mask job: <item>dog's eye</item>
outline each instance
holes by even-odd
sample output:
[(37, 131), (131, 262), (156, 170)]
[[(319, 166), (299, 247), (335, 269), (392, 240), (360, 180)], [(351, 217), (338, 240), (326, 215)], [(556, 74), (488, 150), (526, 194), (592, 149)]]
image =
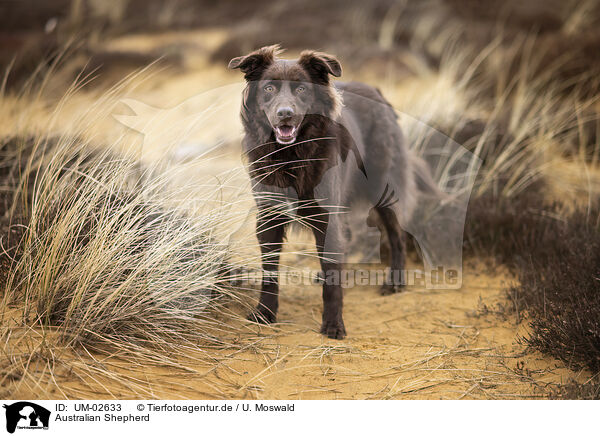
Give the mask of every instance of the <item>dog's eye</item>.
[(270, 93), (274, 92), (275, 89), (273, 85), (266, 85), (263, 89), (265, 90), (263, 91)]
[(301, 85), (296, 88), (296, 92), (299, 93), (301, 93), (305, 91), (306, 89), (305, 87)]

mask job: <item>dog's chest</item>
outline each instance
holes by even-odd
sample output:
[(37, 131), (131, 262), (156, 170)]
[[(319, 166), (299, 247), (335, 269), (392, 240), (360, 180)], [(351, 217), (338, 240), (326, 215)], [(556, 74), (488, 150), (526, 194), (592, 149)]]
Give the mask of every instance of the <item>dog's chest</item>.
[(268, 210), (292, 219), (295, 219), (299, 217), (299, 211), (305, 202), (299, 199), (295, 189), (292, 187), (282, 188), (260, 184), (255, 187), (255, 195), (259, 208)]
[(315, 189), (321, 181), (324, 173), (331, 166), (329, 153), (320, 153), (313, 147), (309, 150), (305, 147), (298, 147), (292, 150), (273, 151), (267, 159), (261, 158), (254, 160), (251, 164), (251, 170), (255, 180), (260, 180), (263, 185), (284, 190), (292, 189), (296, 194), (296, 198), (312, 198)]

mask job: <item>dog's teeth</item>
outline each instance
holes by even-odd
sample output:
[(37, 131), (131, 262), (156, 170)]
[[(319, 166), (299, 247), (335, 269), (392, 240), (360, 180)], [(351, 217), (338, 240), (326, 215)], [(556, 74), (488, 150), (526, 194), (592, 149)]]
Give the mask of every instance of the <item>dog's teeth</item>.
[(276, 132), (279, 136), (287, 138), (293, 137), (295, 134), (297, 129), (294, 127), (287, 126), (285, 127), (278, 127), (276, 128)]

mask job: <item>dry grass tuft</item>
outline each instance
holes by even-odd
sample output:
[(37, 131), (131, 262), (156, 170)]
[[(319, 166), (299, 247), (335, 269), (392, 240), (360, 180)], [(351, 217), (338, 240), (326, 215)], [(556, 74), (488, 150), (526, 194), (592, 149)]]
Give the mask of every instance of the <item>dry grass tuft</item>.
[[(195, 190), (186, 196), (172, 186), (172, 175), (162, 168), (145, 166), (135, 157), (114, 151), (127, 148), (122, 137), (109, 147), (95, 145), (93, 139), (98, 129), (96, 123), (113, 113), (122, 85), (105, 93), (70, 125), (69, 131), (49, 137), (43, 134), (6, 138), (1, 142), (2, 228), (6, 231), (2, 249), (2, 287), (0, 309), (2, 347), (0, 377), (9, 394), (27, 395), (29, 388), (41, 395), (68, 397), (90, 395), (70, 390), (58, 391), (63, 381), (75, 375), (90, 385), (90, 391), (117, 395), (103, 385), (120, 386), (124, 395), (150, 396), (147, 380), (134, 380), (147, 364), (166, 365), (184, 372), (196, 373), (200, 371), (181, 362), (192, 361), (203, 365), (216, 362), (209, 348), (239, 349), (241, 342), (231, 326), (239, 316), (232, 306), (250, 304), (242, 288), (233, 289), (230, 284), (236, 265), (230, 258), (231, 208), (227, 202), (216, 203), (213, 199), (221, 194), (218, 184), (211, 187), (202, 199)], [(58, 104), (55, 113), (43, 118), (48, 132), (56, 131), (61, 110), (78, 90), (80, 84), (75, 84)], [(131, 363), (133, 375), (103, 363), (106, 356)], [(16, 98), (17, 106), (26, 108), (31, 94)], [(33, 125), (24, 110), (20, 115), (20, 126)]]

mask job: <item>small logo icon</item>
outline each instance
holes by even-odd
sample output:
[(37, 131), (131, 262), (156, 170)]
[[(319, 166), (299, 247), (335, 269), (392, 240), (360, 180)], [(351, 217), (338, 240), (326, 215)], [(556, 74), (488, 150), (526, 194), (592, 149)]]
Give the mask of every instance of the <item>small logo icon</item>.
[(50, 416), (51, 412), (43, 407), (31, 402), (22, 401), (7, 405), (2, 405), (6, 410), (6, 428), (9, 433), (14, 433), (16, 429), (48, 429)]

